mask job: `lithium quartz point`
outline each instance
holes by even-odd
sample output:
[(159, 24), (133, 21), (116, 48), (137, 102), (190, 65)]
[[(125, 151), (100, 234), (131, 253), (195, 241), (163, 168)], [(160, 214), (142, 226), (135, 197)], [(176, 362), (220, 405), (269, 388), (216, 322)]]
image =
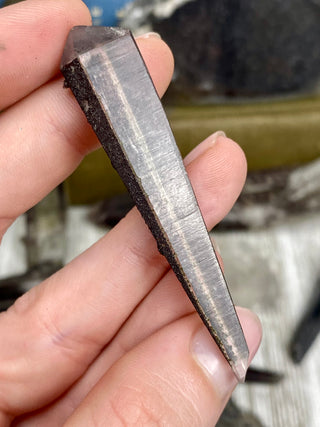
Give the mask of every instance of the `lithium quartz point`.
[(223, 275), (218, 262), (180, 155), (164, 111), (142, 59), (130, 32), (117, 28), (95, 27), (75, 27), (70, 32), (62, 59), (61, 68), (67, 84), (71, 89), (104, 148), (128, 189), (142, 215), (157, 241), (159, 250), (166, 257), (202, 319), (240, 381), (244, 380), (248, 362), (248, 348)]

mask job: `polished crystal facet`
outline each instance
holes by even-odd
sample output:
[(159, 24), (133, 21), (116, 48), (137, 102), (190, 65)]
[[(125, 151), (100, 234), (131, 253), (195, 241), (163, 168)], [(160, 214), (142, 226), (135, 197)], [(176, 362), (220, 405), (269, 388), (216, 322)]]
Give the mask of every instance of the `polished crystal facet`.
[(117, 28), (89, 27), (75, 27), (70, 33), (62, 60), (61, 68), (66, 80), (66, 85), (70, 87), (104, 148), (128, 189), (142, 215), (157, 241), (159, 250), (166, 257), (202, 319), (240, 381), (244, 379), (248, 363), (248, 348), (223, 275), (218, 262), (178, 149), (162, 106), (138, 49), (130, 32)]

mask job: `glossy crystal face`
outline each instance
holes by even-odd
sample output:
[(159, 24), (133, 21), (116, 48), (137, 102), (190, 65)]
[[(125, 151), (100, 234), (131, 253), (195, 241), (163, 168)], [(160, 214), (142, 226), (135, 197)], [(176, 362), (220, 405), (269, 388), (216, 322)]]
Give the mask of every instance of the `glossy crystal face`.
[(77, 26), (72, 28), (68, 36), (61, 61), (60, 67), (63, 68), (67, 64), (73, 61), (75, 58), (84, 53), (112, 41), (129, 34), (129, 31), (120, 28), (112, 27), (86, 26)]
[(248, 350), (237, 315), (190, 182), (164, 110), (143, 60), (131, 34), (124, 30), (114, 28), (78, 27), (69, 35), (62, 70), (68, 85), (73, 91), (88, 120), (127, 188), (146, 222), (157, 241), (159, 249), (166, 257), (205, 324), (239, 379), (244, 379), (248, 361)]

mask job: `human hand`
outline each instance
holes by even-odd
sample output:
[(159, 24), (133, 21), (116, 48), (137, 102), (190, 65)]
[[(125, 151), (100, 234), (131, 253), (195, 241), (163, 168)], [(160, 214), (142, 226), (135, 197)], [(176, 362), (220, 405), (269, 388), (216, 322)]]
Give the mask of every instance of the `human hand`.
[[(31, 426), (94, 426), (142, 425), (211, 426), (216, 422), (236, 383), (233, 373), (199, 318), (164, 258), (159, 254), (154, 240), (135, 208), (111, 232), (57, 273), (19, 299), (8, 311), (0, 315), (0, 425)], [(79, 0), (30, 0), (25, 2), (0, 10), (0, 110), (1, 147), (0, 166), (0, 237), (14, 219), (35, 204), (74, 170), (87, 152), (97, 148), (97, 141), (71, 93), (63, 88), (63, 79), (57, 71), (67, 35), (73, 25), (89, 25), (89, 12)], [(210, 137), (188, 155), (185, 162), (208, 228), (212, 227), (224, 217), (238, 196), (245, 179), (246, 163), (242, 150), (232, 141), (219, 133)], [(139, 38), (138, 44), (159, 94), (163, 94), (171, 78), (173, 67), (172, 55), (166, 45), (158, 37)], [(259, 344), (261, 332), (257, 318), (246, 310), (239, 309), (238, 313), (245, 333), (252, 358)]]

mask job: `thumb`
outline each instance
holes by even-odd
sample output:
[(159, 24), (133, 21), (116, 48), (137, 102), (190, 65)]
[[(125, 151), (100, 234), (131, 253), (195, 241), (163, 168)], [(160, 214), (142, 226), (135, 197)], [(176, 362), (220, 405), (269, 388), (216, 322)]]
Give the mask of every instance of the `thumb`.
[[(215, 425), (237, 382), (232, 370), (196, 314), (192, 314), (165, 327), (138, 345), (119, 359), (92, 390), (79, 407), (67, 421), (66, 426), (106, 425), (110, 426), (139, 425), (206, 426)], [(261, 328), (257, 317), (247, 310), (239, 309), (239, 316), (248, 344), (251, 361), (259, 345), (261, 337)]]

